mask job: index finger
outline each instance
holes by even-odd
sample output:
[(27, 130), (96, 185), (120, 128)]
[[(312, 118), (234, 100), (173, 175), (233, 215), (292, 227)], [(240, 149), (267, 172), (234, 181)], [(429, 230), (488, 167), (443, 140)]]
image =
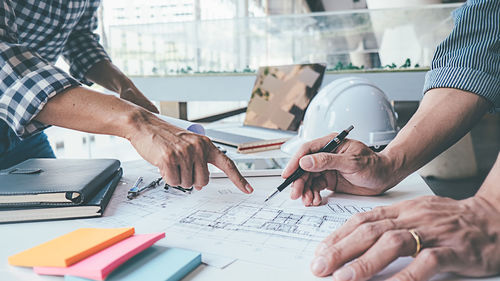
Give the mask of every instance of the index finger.
[(251, 186), (247, 181), (241, 174), (232, 160), (227, 157), (227, 156), (214, 146), (209, 153), (208, 162), (214, 165), (223, 171), (228, 177), (236, 186), (239, 189), (244, 193), (249, 194), (253, 192), (253, 188)]
[(302, 145), (294, 156), (292, 156), (286, 167), (283, 171), (282, 176), (284, 178), (288, 178), (295, 170), (299, 168), (299, 161), (303, 156), (314, 153), (318, 152), (322, 148), (334, 137), (339, 134), (333, 133), (323, 137), (306, 143)]

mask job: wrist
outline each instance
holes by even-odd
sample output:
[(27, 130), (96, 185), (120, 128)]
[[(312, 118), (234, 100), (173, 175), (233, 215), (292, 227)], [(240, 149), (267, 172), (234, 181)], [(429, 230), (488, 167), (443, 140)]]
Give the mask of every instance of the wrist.
[(122, 121), (122, 124), (124, 124), (124, 134), (121, 136), (131, 141), (139, 136), (153, 136), (162, 132), (167, 131), (173, 134), (177, 133), (184, 130), (170, 124), (158, 117), (153, 113), (141, 107), (133, 105), (133, 109), (129, 110)]
[(145, 134), (145, 132), (148, 128), (146, 127), (151, 123), (150, 121), (154, 116), (152, 113), (138, 106), (133, 106), (132, 110), (128, 110), (121, 121), (121, 124), (123, 124), (123, 134), (120, 136), (130, 141), (139, 134)]
[(403, 150), (399, 149), (395, 149), (391, 147), (387, 147), (387, 148), (378, 153), (382, 160), (383, 166), (386, 169), (384, 174), (386, 175), (386, 181), (389, 189), (397, 184), (407, 176), (409, 175), (405, 168), (406, 157)]

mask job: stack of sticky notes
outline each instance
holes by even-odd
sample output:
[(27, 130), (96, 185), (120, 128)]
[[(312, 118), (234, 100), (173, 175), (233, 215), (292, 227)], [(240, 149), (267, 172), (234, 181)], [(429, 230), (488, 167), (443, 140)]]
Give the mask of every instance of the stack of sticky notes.
[(201, 263), (201, 254), (191, 251), (182, 249), (157, 246), (152, 246), (155, 242), (165, 237), (165, 233), (146, 234), (134, 234), (134, 228), (116, 228), (112, 229), (82, 228), (49, 241), (17, 254), (9, 257), (9, 264), (17, 266), (33, 267), (36, 273), (46, 275), (64, 275), (66, 280), (169, 280), (179, 280), (195, 268)]

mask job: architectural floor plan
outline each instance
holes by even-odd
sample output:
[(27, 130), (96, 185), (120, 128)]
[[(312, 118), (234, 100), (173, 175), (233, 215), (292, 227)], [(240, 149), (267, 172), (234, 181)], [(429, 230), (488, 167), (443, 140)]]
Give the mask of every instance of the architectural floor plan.
[(179, 221), (182, 224), (194, 225), (230, 231), (241, 231), (265, 233), (276, 235), (301, 238), (311, 240), (320, 240), (344, 223), (351, 214), (371, 209), (368, 207), (358, 207), (350, 205), (345, 206), (337, 203), (327, 206), (336, 214), (328, 215), (307, 215), (299, 213), (295, 213), (277, 208), (273, 208), (255, 204), (243, 203), (238, 203), (220, 211), (197, 210)]
[[(102, 219), (89, 221), (94, 225), (98, 223), (108, 227), (119, 226), (134, 226), (138, 233), (165, 231), (167, 237), (158, 244), (198, 250), (205, 254), (210, 254), (280, 267), (305, 267), (306, 272), (317, 244), (341, 225), (354, 214), (369, 210), (374, 206), (370, 202), (356, 201), (333, 197), (326, 200), (320, 207), (304, 207), (300, 200), (294, 201), (289, 199), (288, 192), (284, 192), (264, 204), (264, 199), (282, 180), (277, 177), (249, 178), (256, 191), (251, 195), (243, 194), (226, 179), (212, 179), (209, 185), (201, 190), (186, 194), (171, 190), (167, 191), (160, 187), (148, 191), (131, 200), (126, 199), (127, 190), (137, 176), (133, 175), (123, 179), (127, 183), (118, 186)], [(144, 173), (145, 169), (141, 169), (146, 182), (153, 180), (157, 175), (152, 169), (149, 175)]]

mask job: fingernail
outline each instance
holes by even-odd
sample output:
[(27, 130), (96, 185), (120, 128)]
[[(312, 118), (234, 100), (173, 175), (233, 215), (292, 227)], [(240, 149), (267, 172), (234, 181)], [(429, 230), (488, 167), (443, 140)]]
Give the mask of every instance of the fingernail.
[(250, 193), (252, 193), (254, 190), (251, 185), (247, 183), (245, 186), (245, 189)]
[(336, 281), (348, 281), (352, 279), (354, 275), (353, 269), (350, 267), (344, 267), (334, 273), (333, 278)]
[(311, 268), (312, 272), (318, 275), (322, 274), (323, 272), (326, 268), (326, 263), (323, 257), (317, 257), (312, 260)]
[(308, 169), (313, 167), (313, 161), (312, 157), (308, 156), (304, 156), (300, 161), (300, 166), (305, 169)]

